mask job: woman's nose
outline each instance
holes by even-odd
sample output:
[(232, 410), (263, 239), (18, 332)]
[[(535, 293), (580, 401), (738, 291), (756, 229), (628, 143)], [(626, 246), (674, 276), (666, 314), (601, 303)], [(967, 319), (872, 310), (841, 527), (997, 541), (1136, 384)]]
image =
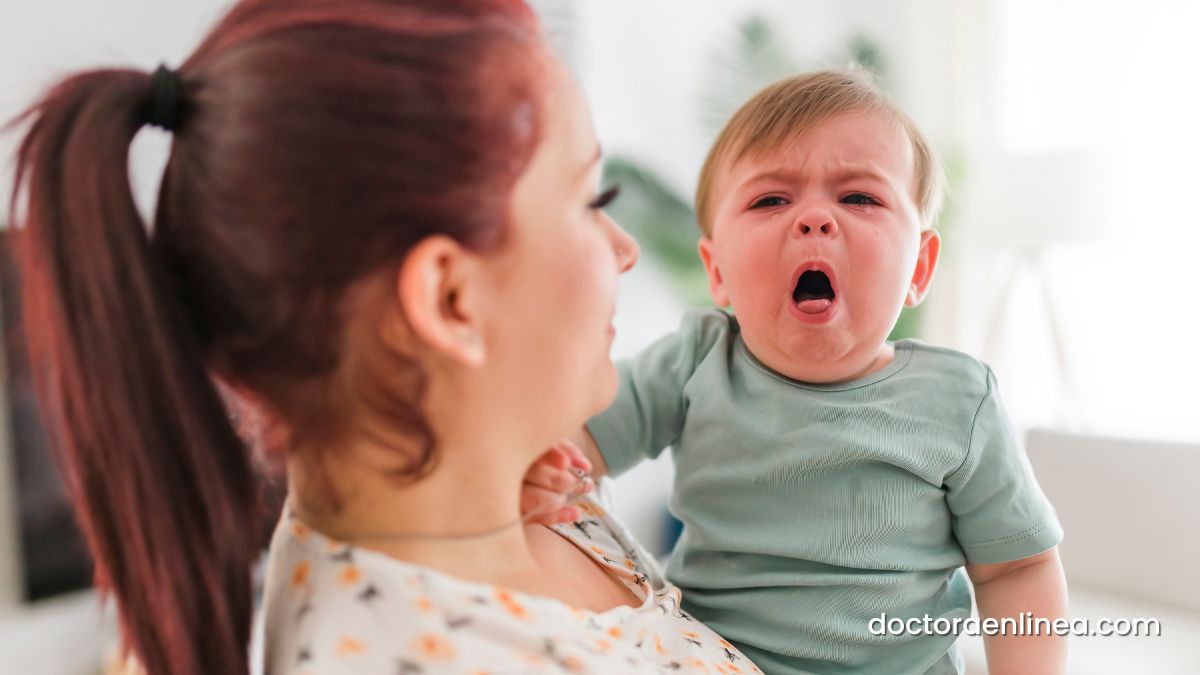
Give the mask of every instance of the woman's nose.
[(631, 269), (638, 259), (640, 254), (640, 249), (635, 239), (618, 224), (606, 215), (604, 217), (609, 219), (613, 233), (612, 238), (614, 252), (617, 260), (619, 273), (623, 273)]

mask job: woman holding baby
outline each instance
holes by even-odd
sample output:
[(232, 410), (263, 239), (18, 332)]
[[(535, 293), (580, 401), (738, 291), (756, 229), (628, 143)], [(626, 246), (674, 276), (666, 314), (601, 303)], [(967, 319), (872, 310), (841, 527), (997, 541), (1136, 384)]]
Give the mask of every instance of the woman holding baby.
[[(63, 79), (29, 110), (19, 156), (14, 221), (23, 225), (27, 320), (41, 395), (103, 591), (115, 597), (127, 647), (150, 674), (248, 673), (259, 481), (225, 406), (235, 400), (269, 459), (286, 472), (289, 496), (271, 547), (265, 603), (265, 672), (659, 672), (681, 668), (757, 671), (736, 649), (681, 611), (679, 593), (598, 501), (585, 497), (558, 514), (586, 525), (534, 525), (522, 519), (522, 481), (541, 454), (611, 402), (617, 377), (609, 356), (616, 277), (635, 263), (638, 247), (602, 210), (616, 191), (599, 189), (600, 152), (581, 92), (543, 40), (532, 12), (521, 0), (242, 0), (176, 71), (94, 70)], [(130, 142), (147, 123), (174, 134), (149, 233), (133, 203), (126, 166)], [(543, 460), (548, 475), (570, 462), (586, 470), (587, 462), (568, 447)]]

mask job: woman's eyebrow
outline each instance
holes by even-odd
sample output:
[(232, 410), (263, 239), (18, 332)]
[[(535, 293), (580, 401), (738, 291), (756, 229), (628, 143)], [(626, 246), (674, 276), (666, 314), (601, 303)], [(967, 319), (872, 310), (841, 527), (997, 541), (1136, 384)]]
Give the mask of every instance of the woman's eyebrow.
[(592, 157), (587, 162), (580, 173), (582, 175), (586, 175), (596, 163), (600, 162), (602, 158), (602, 150), (598, 143)]

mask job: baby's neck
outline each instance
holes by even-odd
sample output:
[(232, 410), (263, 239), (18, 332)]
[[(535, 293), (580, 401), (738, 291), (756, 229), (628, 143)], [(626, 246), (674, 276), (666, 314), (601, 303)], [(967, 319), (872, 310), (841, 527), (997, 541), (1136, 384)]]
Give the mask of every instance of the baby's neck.
[(772, 364), (754, 354), (766, 366), (793, 380), (809, 384), (836, 385), (855, 381), (869, 376), (885, 368), (893, 362), (895, 354), (894, 345), (885, 342), (875, 351), (857, 359), (817, 360), (806, 363), (794, 360), (790, 360), (777, 364)]
[(861, 379), (881, 370), (886, 367), (894, 360), (895, 352), (894, 346), (890, 343), (884, 343), (875, 356), (864, 368), (844, 378), (840, 378), (835, 382), (848, 382)]

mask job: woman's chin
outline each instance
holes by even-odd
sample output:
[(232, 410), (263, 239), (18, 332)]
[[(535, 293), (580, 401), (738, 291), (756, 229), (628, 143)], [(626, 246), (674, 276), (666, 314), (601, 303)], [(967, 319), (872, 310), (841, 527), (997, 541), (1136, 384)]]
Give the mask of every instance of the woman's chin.
[(607, 358), (605, 364), (598, 374), (594, 383), (594, 387), (597, 405), (593, 415), (602, 412), (612, 405), (617, 393), (619, 378), (615, 364)]

